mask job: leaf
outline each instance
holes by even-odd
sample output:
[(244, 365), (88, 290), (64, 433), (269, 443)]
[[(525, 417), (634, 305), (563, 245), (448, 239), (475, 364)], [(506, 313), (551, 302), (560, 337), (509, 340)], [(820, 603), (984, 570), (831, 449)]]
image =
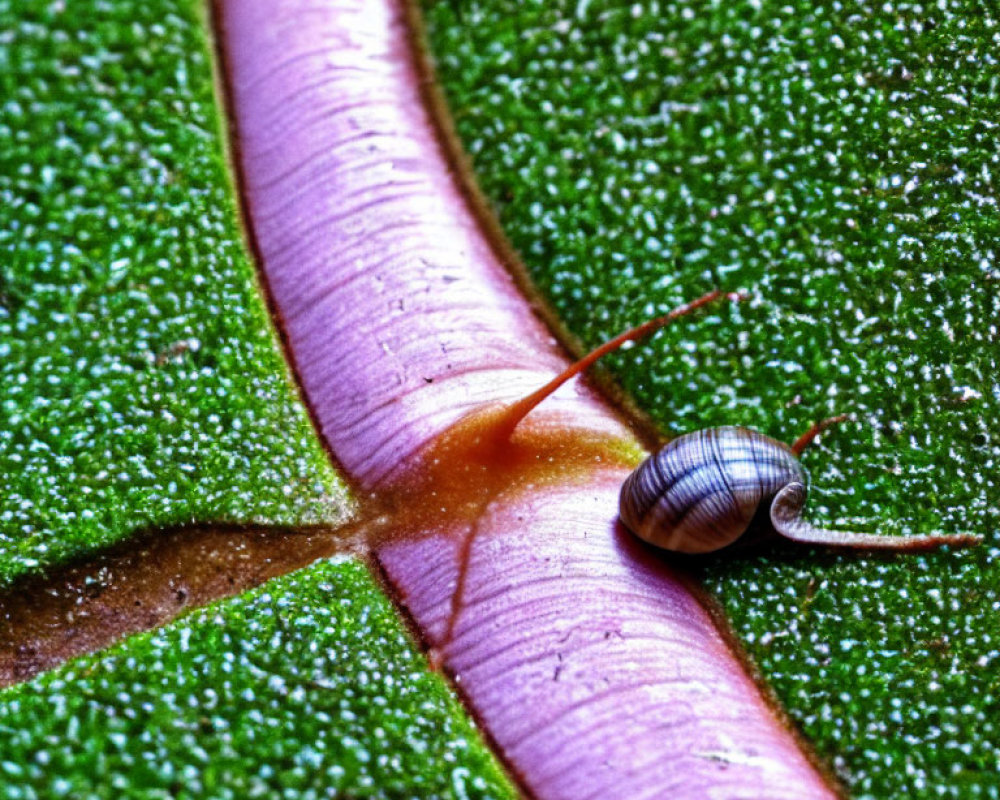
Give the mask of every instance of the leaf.
[[(636, 449), (625, 427), (591, 391), (566, 392), (508, 445), (498, 439), (487, 409), (533, 390), (561, 367), (560, 355), (493, 253), (448, 171), (425, 107), (397, 5), (387, 2), (321, 7), (305, 3), (239, 2), (221, 6), (221, 30), (249, 214), (268, 284), (303, 386), (327, 442), (346, 471), (398, 519), (402, 532), (377, 546), (377, 557), (407, 607), (519, 778), (539, 797), (633, 796), (672, 789), (692, 794), (745, 791), (777, 797), (825, 796), (829, 791), (767, 706), (684, 583), (655, 556), (622, 538), (616, 523), (618, 487), (626, 472), (620, 452)], [(564, 451), (568, 464), (549, 466), (546, 448)], [(605, 442), (609, 464), (595, 458), (594, 442)], [(472, 553), (467, 562), (460, 555), (464, 539)]]

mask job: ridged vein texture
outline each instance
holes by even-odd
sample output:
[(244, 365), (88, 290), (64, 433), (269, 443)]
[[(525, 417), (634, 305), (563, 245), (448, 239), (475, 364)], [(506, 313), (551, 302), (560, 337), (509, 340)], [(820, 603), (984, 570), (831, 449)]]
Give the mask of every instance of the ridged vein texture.
[[(496, 258), (449, 173), (420, 94), (401, 9), (388, 1), (235, 0), (220, 4), (221, 27), (249, 213), (265, 272), (302, 383), (324, 436), (339, 461), (363, 489), (377, 493), (392, 482), (411, 456), (459, 418), (486, 403), (512, 400), (539, 386), (565, 363)], [(676, 797), (823, 798), (829, 791), (763, 701), (701, 607), (661, 560), (637, 544), (617, 524), (617, 493), (626, 471), (611, 467), (564, 484), (496, 495), (478, 519), (458, 621), (449, 644), (442, 643), (457, 579), (462, 524), (445, 525), (410, 540), (383, 545), (376, 554), (428, 642), (444, 646), (445, 662), (475, 713), (525, 787), (538, 798)], [(628, 438), (625, 427), (591, 392), (572, 386), (545, 404), (562, 425)]]

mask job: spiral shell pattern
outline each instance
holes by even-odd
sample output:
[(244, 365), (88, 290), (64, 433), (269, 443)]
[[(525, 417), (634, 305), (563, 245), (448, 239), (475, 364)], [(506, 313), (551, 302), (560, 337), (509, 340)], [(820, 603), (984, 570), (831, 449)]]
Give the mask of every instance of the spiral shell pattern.
[(746, 531), (762, 503), (769, 507), (777, 492), (791, 482), (807, 483), (806, 473), (788, 446), (762, 434), (741, 427), (727, 426), (698, 431), (678, 437), (643, 462), (624, 482), (620, 496), (620, 518), (634, 534), (655, 545), (670, 550), (694, 554), (714, 551), (733, 543)]

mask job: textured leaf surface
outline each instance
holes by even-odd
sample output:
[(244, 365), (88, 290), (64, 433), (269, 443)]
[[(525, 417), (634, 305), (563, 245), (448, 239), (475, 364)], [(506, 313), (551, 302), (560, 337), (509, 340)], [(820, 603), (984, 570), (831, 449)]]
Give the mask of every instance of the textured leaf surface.
[[(626, 472), (611, 452), (636, 448), (621, 423), (585, 389), (565, 390), (515, 444), (490, 452), (488, 422), (440, 436), (469, 411), (534, 390), (560, 366), (561, 358), (485, 243), (446, 167), (421, 100), (399, 7), (393, 2), (233, 2), (222, 5), (222, 29), (250, 216), (270, 286), (310, 402), (340, 463), (367, 491), (421, 505), (402, 516), (408, 537), (380, 546), (377, 555), (398, 592), (519, 777), (540, 797), (660, 796), (670, 789), (695, 797), (717, 791), (728, 796), (824, 796), (828, 791), (771, 714), (694, 599), (659, 558), (624, 541), (616, 525), (617, 487)], [(573, 464), (548, 466), (544, 444), (558, 451), (560, 442)], [(586, 448), (587, 437), (611, 443), (607, 457)], [(473, 554), (463, 580), (459, 565), (463, 539)], [(447, 632), (452, 602), (461, 604), (453, 638)], [(493, 473), (510, 468), (510, 483), (497, 482)]]
[(390, 604), (372, 583), (366, 568), (355, 562), (321, 563), (279, 579), (249, 594), (201, 609), (154, 633), (141, 635), (100, 655), (79, 659), (44, 677), (0, 693), (0, 796), (5, 798), (74, 797), (336, 797), (507, 798), (513, 793), (451, 694), (414, 651)]
[(341, 517), (347, 501), (294, 395), (243, 244), (223, 157), (206, 40), (195, 4), (43, 3), (0, 3), (0, 94), (0, 341), (0, 586), (18, 575), (121, 539), (137, 528), (198, 520), (314, 521)]
[(997, 662), (1000, 560), (997, 466), (1000, 455), (997, 320), (1000, 316), (996, 174), (1000, 160), (996, 7), (989, 3), (563, 3), (490, 2), (426, 4), (431, 37), (459, 130), (481, 181), (533, 275), (574, 331), (590, 345), (688, 297), (709, 278), (728, 288), (749, 287), (759, 296), (713, 328), (692, 320), (682, 346), (666, 336), (613, 359), (622, 381), (668, 432), (680, 433), (715, 424), (744, 424), (790, 442), (815, 418), (852, 411), (859, 421), (830, 434), (803, 459), (814, 480), (809, 516), (828, 525), (900, 533), (971, 530), (988, 538), (979, 550), (878, 560), (790, 550), (709, 566), (706, 576), (750, 652), (798, 724), (858, 797), (994, 797), (1000, 791)]

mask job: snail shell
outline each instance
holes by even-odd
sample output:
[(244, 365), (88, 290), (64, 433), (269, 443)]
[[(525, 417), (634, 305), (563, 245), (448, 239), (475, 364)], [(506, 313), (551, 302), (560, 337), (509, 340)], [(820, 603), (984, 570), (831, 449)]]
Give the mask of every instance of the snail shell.
[(930, 534), (903, 537), (823, 529), (813, 526), (801, 517), (806, 498), (807, 477), (792, 448), (765, 435), (741, 427), (728, 426), (702, 430), (676, 438), (646, 460), (624, 481), (620, 496), (620, 516), (623, 523), (639, 537), (659, 547), (692, 555), (711, 552), (733, 544), (752, 528), (762, 539), (776, 534), (803, 543), (872, 549), (913, 550), (933, 549), (942, 545), (971, 546), (981, 543), (981, 537), (973, 534)]
[(720, 549), (736, 541), (747, 531), (761, 507), (769, 508), (778, 492), (790, 484), (807, 484), (806, 473), (788, 446), (762, 434), (741, 427), (727, 426), (702, 430), (676, 438), (641, 464), (623, 484), (620, 497), (620, 516), (625, 525), (639, 537), (659, 547), (685, 553), (705, 553)]

